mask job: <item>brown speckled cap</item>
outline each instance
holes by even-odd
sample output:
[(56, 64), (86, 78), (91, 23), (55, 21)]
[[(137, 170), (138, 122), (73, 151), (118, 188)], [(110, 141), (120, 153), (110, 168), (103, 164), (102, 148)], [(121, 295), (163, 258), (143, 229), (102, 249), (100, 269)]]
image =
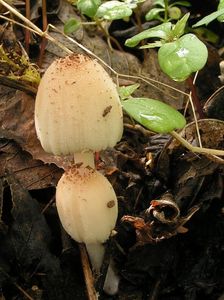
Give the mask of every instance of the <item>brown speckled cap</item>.
[(67, 155), (83, 151), (97, 151), (112, 147), (120, 140), (123, 132), (123, 122), (122, 109), (116, 87), (109, 75), (97, 61), (81, 54), (74, 54), (56, 60), (49, 66), (44, 75), (39, 86), (36, 98), (35, 111), (35, 124), (38, 137), (45, 151), (57, 155)]

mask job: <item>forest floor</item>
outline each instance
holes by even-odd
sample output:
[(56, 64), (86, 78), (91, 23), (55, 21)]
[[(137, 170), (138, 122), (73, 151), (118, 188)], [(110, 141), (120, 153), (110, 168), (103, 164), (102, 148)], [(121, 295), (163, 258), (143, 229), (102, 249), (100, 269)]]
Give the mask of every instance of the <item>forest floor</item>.
[[(107, 244), (102, 278), (95, 284), (101, 299), (142, 300), (224, 300), (224, 180), (224, 163), (221, 157), (195, 154), (186, 149), (178, 143), (168, 134), (156, 134), (134, 123), (128, 116), (124, 114), (124, 132), (121, 141), (113, 148), (101, 152), (97, 162), (98, 168), (111, 182), (118, 198), (119, 214), (114, 235)], [(57, 183), (65, 168), (70, 164), (70, 158), (55, 157), (44, 152), (36, 136), (34, 121), (34, 108), (37, 85), (8, 79), (8, 75), (13, 67), (8, 63), (0, 62), (0, 244), (0, 300), (22, 299), (45, 300), (88, 299), (78, 245), (62, 230), (55, 205), (55, 192)], [(138, 79), (118, 77), (119, 85), (129, 85), (137, 82), (141, 85), (134, 95), (162, 100), (184, 113), (187, 100), (183, 92), (190, 93), (188, 82), (178, 83), (167, 78), (161, 71), (158, 64), (156, 50), (143, 51), (139, 50), (130, 50), (124, 47), (122, 34), (127, 31), (122, 22), (114, 22), (110, 33), (119, 40), (123, 50), (110, 49), (101, 32), (95, 28), (82, 28), (70, 35), (71, 40), (61, 33), (67, 19), (76, 15), (74, 8), (67, 1), (55, 1), (48, 9), (48, 22), (52, 24), (61, 32), (51, 29), (49, 34), (58, 42), (51, 42), (34, 35), (29, 35), (29, 59), (34, 63), (39, 63), (41, 76), (52, 61), (67, 54), (59, 43), (76, 53), (84, 53), (87, 48), (119, 73), (135, 76), (143, 75), (150, 80), (145, 82)], [(219, 65), (223, 55), (223, 26), (210, 27), (219, 37), (219, 42), (215, 44), (207, 43), (209, 54), (208, 62), (197, 78), (195, 88), (203, 113), (199, 126), (203, 146), (209, 148), (224, 149), (224, 111), (223, 104), (224, 90), (219, 78), (220, 72)], [(11, 60), (17, 63), (23, 52), (21, 44), (28, 45), (23, 41), (28, 33), (20, 26), (14, 26), (2, 20), (0, 29), (1, 49), (8, 53)], [(101, 291), (109, 257), (113, 257), (120, 280), (118, 293), (112, 297)], [(193, 115), (189, 106), (186, 116), (188, 125), (182, 135), (192, 144), (197, 144)], [(36, 25), (41, 27), (40, 8), (37, 3), (30, 8)], [(202, 10), (205, 15), (213, 12), (208, 9)], [(192, 4), (192, 11), (199, 9)]]

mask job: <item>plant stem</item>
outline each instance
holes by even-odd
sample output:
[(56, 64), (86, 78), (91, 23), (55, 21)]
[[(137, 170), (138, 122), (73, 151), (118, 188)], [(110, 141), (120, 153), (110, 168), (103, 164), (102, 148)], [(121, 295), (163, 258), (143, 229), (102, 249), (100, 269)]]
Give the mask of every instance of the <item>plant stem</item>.
[(190, 76), (187, 80), (187, 82), (189, 86), (191, 91), (191, 95), (192, 97), (193, 103), (199, 116), (199, 120), (200, 119), (204, 118), (204, 115), (201, 104), (197, 95), (196, 89), (194, 84), (193, 81), (192, 77)]
[(176, 139), (185, 147), (192, 152), (197, 153), (199, 153), (209, 155), (224, 156), (224, 150), (213, 149), (205, 148), (204, 148), (193, 146), (187, 141), (178, 134), (177, 132), (173, 131), (169, 133)]
[(26, 83), (19, 80), (12, 79), (5, 76), (0, 75), (0, 84), (10, 87), (15, 89), (20, 90), (32, 95), (36, 95), (37, 89), (31, 85), (29, 85)]
[(164, 22), (167, 22), (168, 20), (168, 0), (164, 0), (164, 3), (165, 7), (164, 5), (165, 10), (164, 15)]

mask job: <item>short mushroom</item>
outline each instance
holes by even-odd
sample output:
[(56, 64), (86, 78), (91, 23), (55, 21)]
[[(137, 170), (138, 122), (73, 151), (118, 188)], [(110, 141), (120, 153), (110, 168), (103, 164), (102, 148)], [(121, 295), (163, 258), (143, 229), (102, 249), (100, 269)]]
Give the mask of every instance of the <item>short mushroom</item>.
[(108, 180), (100, 173), (90, 167), (80, 168), (74, 167), (64, 173), (58, 183), (56, 193), (56, 203), (61, 222), (64, 228), (74, 240), (81, 243), (85, 243), (87, 251), (89, 255), (93, 269), (98, 273), (99, 273), (104, 254), (104, 248), (103, 244), (109, 237), (116, 223), (118, 209), (117, 206), (117, 199), (114, 191)]

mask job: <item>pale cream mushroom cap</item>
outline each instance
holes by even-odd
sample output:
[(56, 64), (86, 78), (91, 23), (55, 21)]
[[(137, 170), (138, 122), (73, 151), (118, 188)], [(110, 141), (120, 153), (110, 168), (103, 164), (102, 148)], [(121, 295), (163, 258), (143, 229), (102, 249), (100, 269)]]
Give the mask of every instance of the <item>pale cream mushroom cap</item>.
[(111, 232), (115, 225), (118, 212), (117, 199), (113, 188), (107, 179), (99, 172), (89, 167), (83, 168), (79, 168), (73, 167), (73, 168), (64, 173), (58, 183), (56, 191), (56, 204), (60, 220), (67, 233), (75, 240), (82, 243), (89, 244), (104, 243), (109, 237)]
[(40, 83), (36, 97), (35, 110), (35, 124), (38, 137), (45, 151), (57, 155), (68, 155), (76, 152), (89, 151), (99, 151), (115, 145), (121, 138), (123, 131), (123, 126), (122, 109), (116, 87), (109, 75), (97, 61), (83, 55), (79, 54), (69, 56), (55, 60), (46, 71)]

